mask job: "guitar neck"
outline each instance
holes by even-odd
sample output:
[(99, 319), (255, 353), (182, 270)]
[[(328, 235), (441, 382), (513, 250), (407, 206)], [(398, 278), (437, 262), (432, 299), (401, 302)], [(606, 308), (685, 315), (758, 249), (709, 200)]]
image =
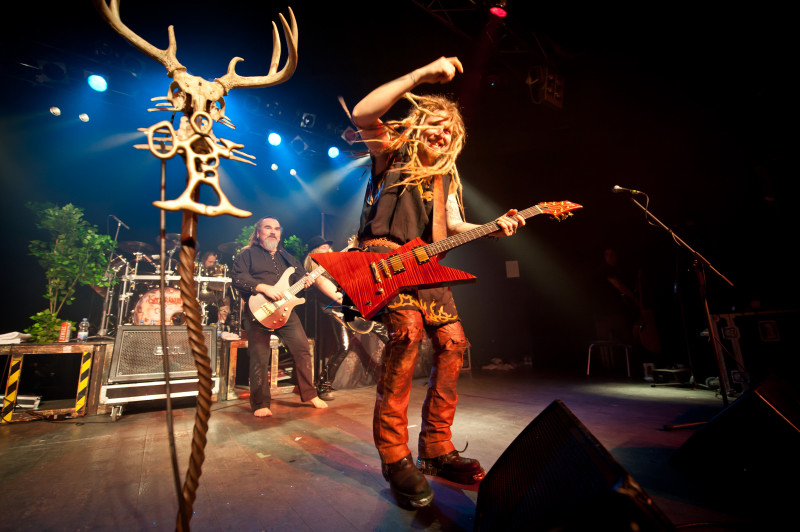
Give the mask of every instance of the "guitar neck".
[[(425, 252), (430, 256), (440, 254), (482, 237), (500, 230), (500, 227), (496, 221), (492, 221), (483, 225), (433, 243), (424, 246)], [(526, 219), (536, 215), (540, 214), (544, 211), (537, 205), (516, 213)]]
[[(288, 291), (291, 295), (295, 295), (305, 287), (305, 276), (302, 278), (288, 289)], [(326, 271), (322, 266), (320, 266), (308, 274), (312, 282)]]
[[(303, 278), (296, 283), (290, 287), (289, 291), (292, 295), (296, 295), (298, 292), (304, 288), (305, 282)], [(319, 266), (308, 274), (313, 282), (321, 275), (326, 272), (325, 267)], [(349, 249), (349, 245), (342, 250), (343, 252)], [(352, 243), (352, 239), (350, 239), (348, 244)]]

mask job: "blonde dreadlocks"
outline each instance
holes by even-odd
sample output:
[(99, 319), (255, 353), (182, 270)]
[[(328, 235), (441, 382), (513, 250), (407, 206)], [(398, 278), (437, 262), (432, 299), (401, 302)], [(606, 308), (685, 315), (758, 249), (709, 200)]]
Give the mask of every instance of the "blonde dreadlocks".
[[(397, 121), (386, 121), (381, 125), (388, 131), (389, 139), (370, 139), (365, 142), (381, 142), (380, 152), (393, 153), (405, 150), (408, 155), (408, 161), (396, 169), (408, 176), (393, 186), (419, 186), (430, 181), (434, 176), (448, 174), (452, 176), (449, 193), (457, 192), (461, 206), (462, 187), (459, 174), (455, 163), (465, 141), (465, 130), (463, 119), (456, 103), (443, 96), (437, 95), (416, 95), (405, 92), (404, 96), (412, 105), (412, 109), (405, 119)], [(424, 166), (420, 161), (418, 151), (422, 141), (420, 137), (422, 131), (430, 127), (424, 123), (428, 116), (439, 116), (443, 114), (448, 116), (451, 132), (451, 141), (446, 151), (441, 154), (432, 166)]]

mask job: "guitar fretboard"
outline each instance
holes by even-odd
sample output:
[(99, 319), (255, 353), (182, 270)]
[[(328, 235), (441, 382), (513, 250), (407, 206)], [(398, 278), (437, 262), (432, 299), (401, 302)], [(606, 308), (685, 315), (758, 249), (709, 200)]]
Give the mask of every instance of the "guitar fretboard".
[[(445, 252), (474, 240), (497, 231), (501, 228), (496, 221), (492, 221), (483, 225), (436, 242), (423, 246), (428, 256), (433, 256)], [(519, 215), (526, 219), (545, 212), (537, 205), (518, 212)]]
[[(295, 295), (301, 290), (305, 287), (305, 276), (289, 288), (288, 292), (292, 295)], [(312, 271), (309, 275), (312, 281), (312, 282), (323, 273), (326, 271), (322, 266), (320, 266)]]

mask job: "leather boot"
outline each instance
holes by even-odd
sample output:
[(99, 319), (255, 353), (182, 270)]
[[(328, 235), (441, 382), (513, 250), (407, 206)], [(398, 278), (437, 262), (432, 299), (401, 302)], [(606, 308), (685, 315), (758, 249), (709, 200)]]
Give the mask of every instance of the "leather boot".
[(451, 451), (450, 453), (434, 458), (427, 459), (419, 457), (417, 461), (417, 466), (423, 474), (438, 476), (459, 484), (473, 484), (478, 482), (485, 477), (485, 472), (478, 460), (467, 458), (462, 458), (457, 451)]
[(325, 401), (329, 401), (334, 399), (333, 388), (329, 381), (325, 380), (320, 382), (317, 386), (317, 394), (319, 398)]
[(404, 459), (387, 464), (382, 462), (382, 473), (385, 479), (389, 482), (391, 490), (400, 505), (418, 508), (426, 506), (433, 500), (433, 492), (424, 476), (414, 465), (412, 455), (408, 454)]

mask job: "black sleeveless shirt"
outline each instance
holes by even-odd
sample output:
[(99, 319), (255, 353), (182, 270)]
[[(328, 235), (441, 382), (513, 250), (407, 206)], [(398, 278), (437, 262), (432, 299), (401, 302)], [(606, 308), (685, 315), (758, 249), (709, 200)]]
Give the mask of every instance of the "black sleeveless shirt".
[[(378, 175), (372, 175), (369, 182), (362, 211), (358, 240), (363, 241), (375, 238), (387, 238), (401, 245), (419, 237), (427, 243), (431, 242), (433, 201), (423, 200), (423, 193), (427, 192), (426, 185), (413, 185), (395, 186), (408, 176), (398, 170), (406, 161), (396, 158), (388, 165), (386, 170)], [(448, 174), (443, 176), (443, 190), (448, 191), (452, 177)]]

